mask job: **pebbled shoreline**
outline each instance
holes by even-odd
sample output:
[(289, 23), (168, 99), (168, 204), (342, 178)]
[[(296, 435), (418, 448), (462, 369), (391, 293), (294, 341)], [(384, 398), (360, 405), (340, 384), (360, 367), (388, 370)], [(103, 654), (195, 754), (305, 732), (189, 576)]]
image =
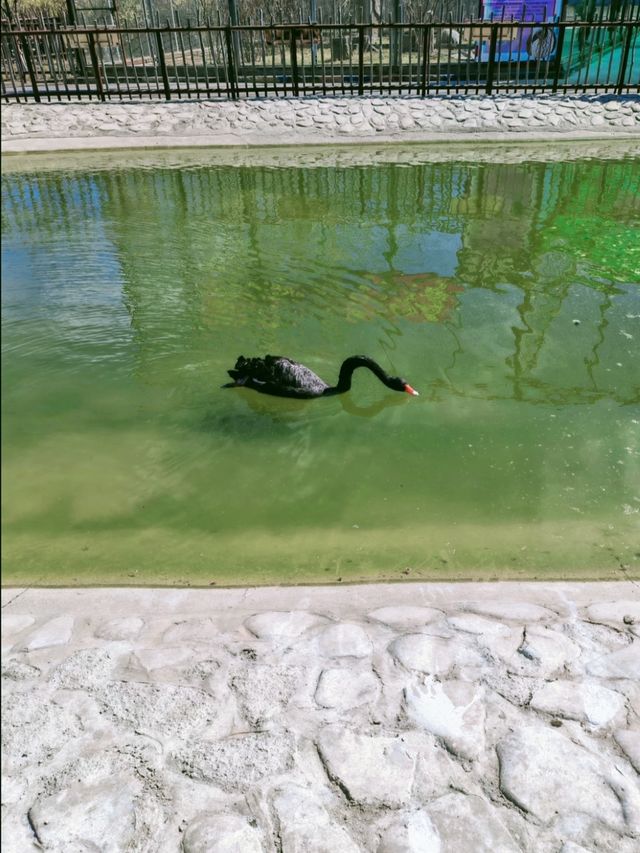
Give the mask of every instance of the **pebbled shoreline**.
[(594, 849), (627, 853), (637, 849), (640, 831), (640, 584), (627, 581), (592, 583), (493, 583), (375, 584), (335, 587), (208, 589), (3, 589), (3, 837), (8, 849), (65, 851), (93, 845), (102, 850), (188, 851), (371, 851), (375, 853), (442, 851), (531, 851), (573, 853)]
[(483, 140), (487, 141), (561, 139), (633, 138), (640, 132), (640, 96), (589, 95), (581, 96), (555, 95), (500, 95), (493, 97), (474, 96), (345, 98), (254, 99), (238, 101), (209, 101), (5, 104), (2, 111), (2, 149), (3, 153), (130, 147), (252, 146)]

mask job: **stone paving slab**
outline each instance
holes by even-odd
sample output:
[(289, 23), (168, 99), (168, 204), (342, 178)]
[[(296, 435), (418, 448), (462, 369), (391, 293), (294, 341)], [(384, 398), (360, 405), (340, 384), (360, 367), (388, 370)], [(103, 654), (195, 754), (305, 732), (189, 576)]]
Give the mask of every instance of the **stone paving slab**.
[(98, 148), (175, 146), (182, 145), (253, 146), (296, 144), (433, 141), (447, 139), (520, 139), (631, 137), (640, 132), (640, 96), (498, 95), (493, 97), (467, 96), (430, 97), (269, 98), (234, 101), (97, 102), (4, 105), (2, 112), (2, 152), (35, 151), (85, 147)]
[(2, 591), (3, 849), (10, 851), (184, 851), (188, 853), (425, 853), (637, 851), (640, 845), (640, 583), (467, 583), (224, 589), (6, 589)]

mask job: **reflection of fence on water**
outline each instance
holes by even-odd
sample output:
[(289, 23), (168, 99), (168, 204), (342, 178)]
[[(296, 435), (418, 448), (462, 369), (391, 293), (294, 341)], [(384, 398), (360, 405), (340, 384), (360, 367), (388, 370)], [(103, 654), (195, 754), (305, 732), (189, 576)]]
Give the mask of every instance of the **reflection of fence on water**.
[[(131, 100), (147, 98), (225, 98), (321, 95), (416, 95), (515, 92), (637, 92), (640, 88), (640, 24), (637, 19), (614, 22), (565, 22), (477, 21), (388, 24), (286, 24), (254, 26), (114, 26), (70, 27), (45, 21), (38, 27), (5, 26), (1, 36), (2, 96), (5, 101), (58, 101), (85, 98), (101, 100)], [(589, 76), (574, 75), (581, 62), (590, 65)]]
[[(568, 164), (533, 163), (516, 167), (497, 164), (431, 164), (408, 169), (386, 165), (356, 169), (173, 168), (157, 170), (126, 168), (101, 172), (10, 174), (3, 177), (4, 226), (9, 241), (15, 229), (29, 241), (39, 234), (77, 244), (77, 223), (101, 220), (120, 224), (107, 230), (105, 247), (116, 259), (126, 290), (126, 306), (141, 337), (145, 303), (171, 299), (171, 314), (200, 327), (207, 312), (208, 295), (221, 299), (230, 318), (242, 317), (253, 288), (258, 293), (262, 312), (280, 326), (284, 304), (294, 306), (305, 292), (297, 278), (283, 279), (276, 290), (267, 270), (273, 271), (274, 222), (295, 236), (295, 245), (314, 247), (301, 253), (313, 267), (313, 251), (323, 258), (335, 255), (335, 235), (357, 222), (361, 257), (349, 255), (349, 300), (332, 301), (340, 292), (340, 279), (333, 285), (311, 279), (305, 281), (328, 315), (335, 310), (348, 320), (393, 326), (417, 322), (442, 325), (455, 332), (464, 303), (471, 318), (477, 304), (469, 294), (510, 289), (519, 296), (510, 301), (521, 321), (503, 324), (513, 392), (534, 401), (587, 403), (610, 398), (624, 405), (639, 402), (631, 375), (605, 374), (612, 382), (604, 385), (601, 363), (615, 366), (616, 359), (602, 351), (624, 341), (613, 319), (626, 281), (635, 281), (615, 259), (599, 262), (597, 278), (586, 278), (579, 245), (574, 255), (562, 254), (563, 231), (579, 214), (583, 231), (598, 228), (607, 234), (608, 222), (632, 222), (640, 213), (640, 177), (626, 163), (585, 161)], [(224, 234), (226, 226), (248, 225), (241, 275), (224, 275), (224, 286), (193, 303), (194, 280), (187, 266), (176, 272), (170, 293), (138, 289), (150, 257), (169, 270), (192, 252), (192, 234), (184, 225), (207, 222), (212, 233)], [(574, 342), (581, 342), (584, 372), (594, 379), (574, 389), (547, 378), (546, 385), (537, 373), (541, 362), (560, 345), (558, 318), (563, 312)], [(455, 265), (439, 273), (415, 273), (402, 261), (408, 233), (400, 224), (409, 223), (416, 236), (432, 233), (454, 237)], [(591, 320), (578, 329), (570, 324), (572, 296), (579, 285), (588, 290)], [(142, 233), (136, 226), (142, 198), (153, 224)], [(488, 390), (466, 388), (465, 395), (488, 395)], [(365, 223), (377, 223), (369, 243)], [(594, 237), (592, 254), (599, 251)], [(217, 303), (212, 315), (221, 316)], [(504, 228), (513, 238), (504, 240)]]

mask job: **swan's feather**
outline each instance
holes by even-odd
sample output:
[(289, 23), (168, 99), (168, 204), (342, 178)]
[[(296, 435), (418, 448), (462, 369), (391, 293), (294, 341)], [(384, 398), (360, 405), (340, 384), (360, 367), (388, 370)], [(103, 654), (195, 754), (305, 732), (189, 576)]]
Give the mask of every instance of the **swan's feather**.
[(261, 390), (266, 390), (264, 386), (275, 386), (280, 389), (286, 389), (293, 393), (300, 392), (310, 396), (319, 396), (327, 389), (327, 384), (308, 368), (285, 357), (268, 355), (263, 358), (238, 358), (234, 370), (228, 372), (239, 384), (244, 380), (243, 384), (261, 386)]

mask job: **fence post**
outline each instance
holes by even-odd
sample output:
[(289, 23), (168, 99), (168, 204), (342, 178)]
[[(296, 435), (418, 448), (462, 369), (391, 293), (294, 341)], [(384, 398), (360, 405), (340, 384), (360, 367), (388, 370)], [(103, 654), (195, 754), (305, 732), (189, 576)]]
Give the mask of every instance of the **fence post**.
[(88, 33), (88, 44), (93, 71), (96, 83), (96, 87), (99, 99), (104, 102), (106, 99), (97, 54), (94, 33)]
[(364, 94), (364, 82), (363, 78), (364, 74), (364, 47), (365, 25), (359, 25), (358, 38), (358, 95), (361, 96)]
[(299, 77), (297, 57), (296, 32), (294, 27), (291, 27), (290, 44), (290, 52), (292, 72), (292, 85), (293, 95), (297, 97), (299, 94)]
[(428, 70), (427, 70), (430, 58), (431, 42), (431, 24), (424, 25), (423, 40), (422, 74), (421, 93), (423, 99), (426, 95)]
[(40, 104), (41, 100), (36, 79), (31, 52), (26, 35), (20, 34), (19, 38), (21, 43), (34, 97), (36, 102)]
[(238, 87), (236, 73), (236, 68), (234, 58), (234, 49), (231, 25), (225, 26), (225, 38), (227, 50), (227, 79), (230, 89), (231, 98), (234, 100), (238, 99), (239, 92)]
[(164, 50), (162, 39), (162, 34), (160, 30), (156, 30), (156, 38), (158, 51), (158, 55), (166, 100), (171, 100), (171, 94)]
[(486, 92), (487, 96), (492, 94), (493, 81), (498, 30), (499, 24), (493, 22), (490, 24), (491, 28), (489, 54), (487, 68)]
[(627, 69), (628, 59), (630, 51), (633, 34), (633, 31), (635, 24), (628, 21), (625, 26), (627, 27), (626, 37), (624, 46), (616, 92), (617, 95), (622, 95)]
[(557, 93), (558, 83), (560, 74), (562, 59), (562, 55), (566, 26), (561, 22), (559, 27), (558, 40), (556, 50), (556, 58), (554, 70), (554, 74), (552, 88), (552, 93)]

